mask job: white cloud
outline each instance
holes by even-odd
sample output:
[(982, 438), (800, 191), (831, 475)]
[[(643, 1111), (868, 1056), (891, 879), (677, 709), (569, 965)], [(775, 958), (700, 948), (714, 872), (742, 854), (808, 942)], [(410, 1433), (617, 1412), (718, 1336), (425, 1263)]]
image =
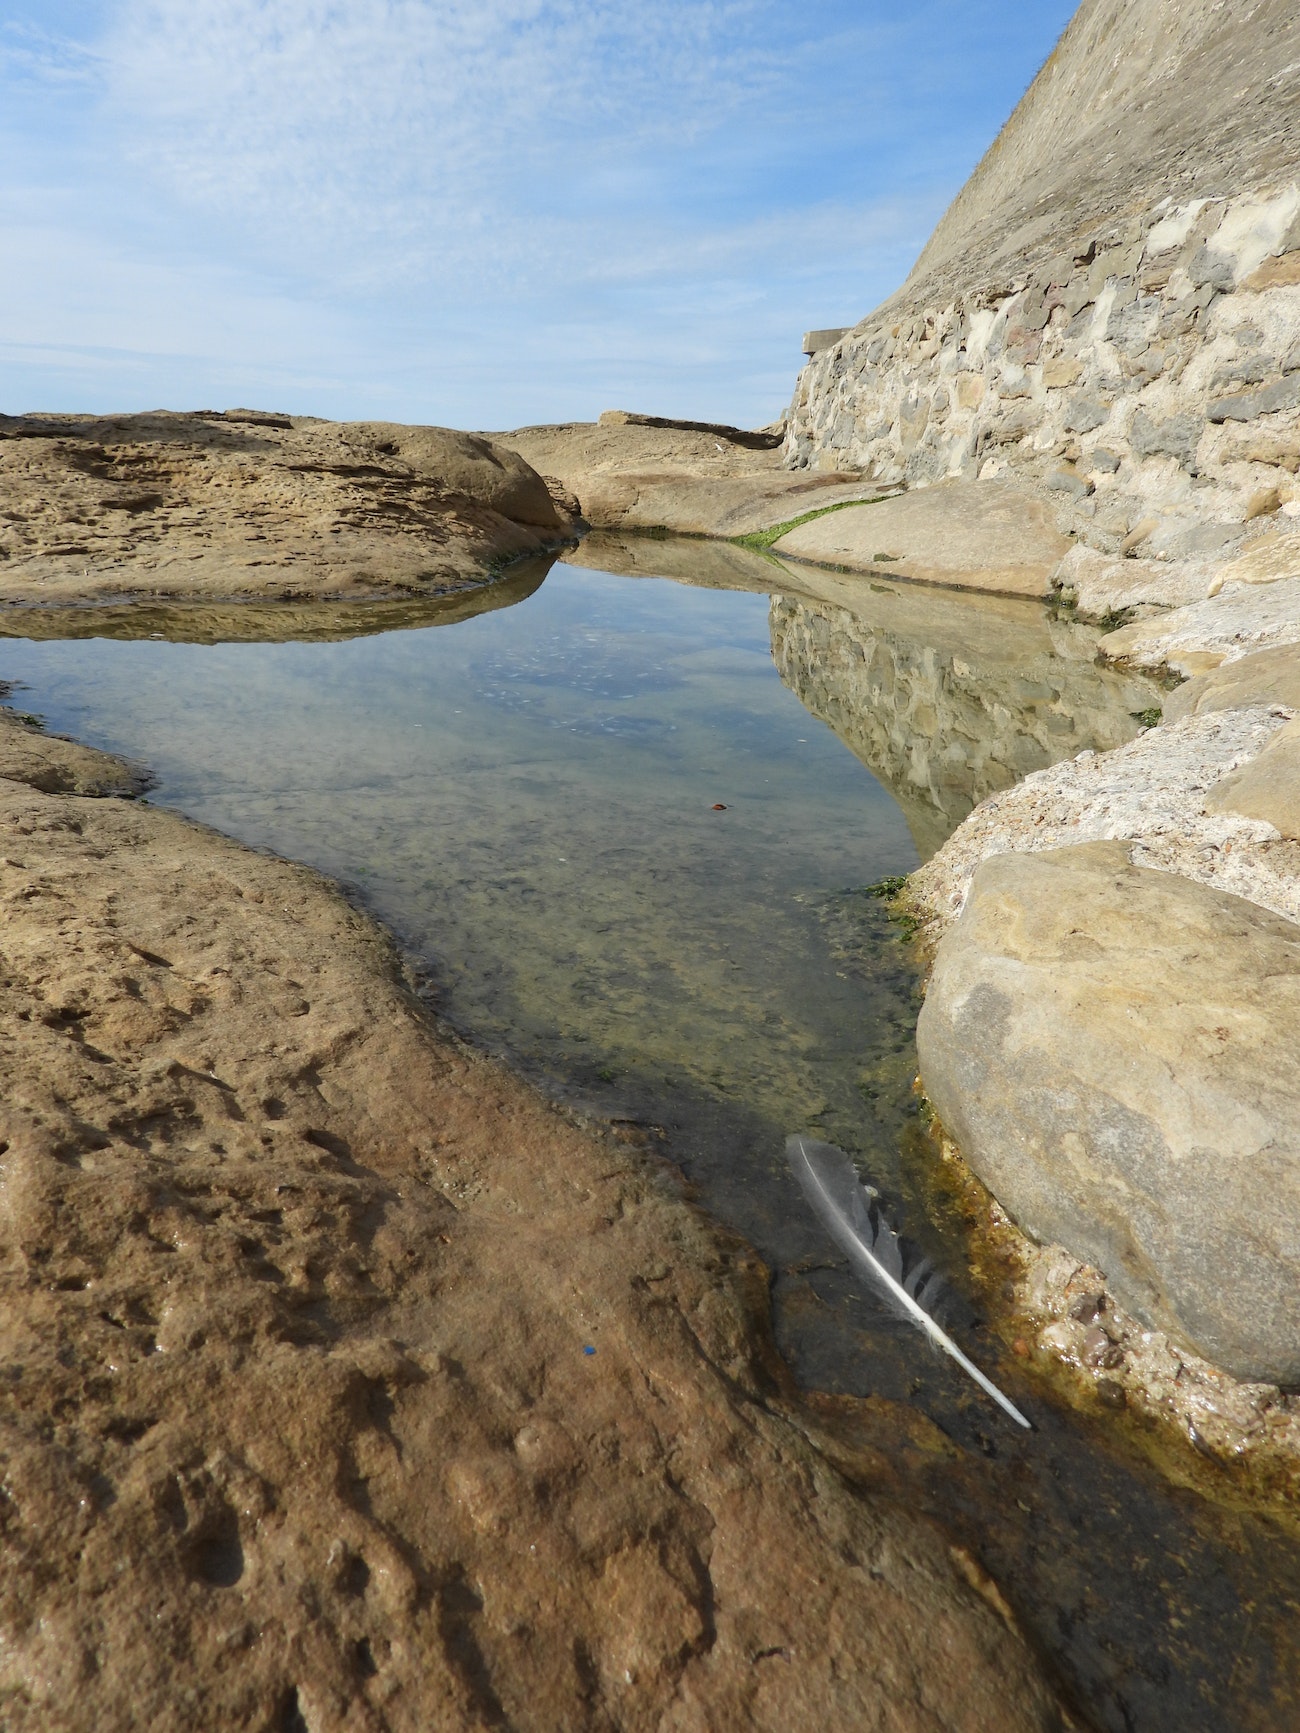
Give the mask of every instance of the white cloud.
[(202, 207), (256, 242), (361, 288), (379, 281), (472, 269), (497, 280), (518, 260), (553, 258), (582, 239), (573, 204), (607, 206), (618, 193), (609, 181), (660, 152), (674, 158), (765, 88), (774, 72), (758, 47), (746, 48), (743, 30), (768, 0), (661, 0), (651, 9), (611, 0), (395, 0), (126, 0), (105, 43), (107, 115), (125, 137), (134, 163), (184, 204)]

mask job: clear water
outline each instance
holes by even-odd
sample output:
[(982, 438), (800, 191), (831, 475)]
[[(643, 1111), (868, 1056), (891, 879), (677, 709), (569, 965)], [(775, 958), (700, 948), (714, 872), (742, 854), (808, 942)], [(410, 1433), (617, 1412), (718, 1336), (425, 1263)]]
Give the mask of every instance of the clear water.
[[(1284, 1601), (1300, 1597), (1296, 1552), (1266, 1525), (1162, 1486), (1105, 1423), (1058, 1412), (967, 1318), (965, 1343), (1040, 1422), (1033, 1438), (1014, 1437), (978, 1393), (857, 1292), (807, 1216), (781, 1162), (785, 1133), (807, 1128), (849, 1148), (962, 1285), (961, 1222), (934, 1218), (931, 1161), (911, 1094), (917, 979), (906, 948), (865, 886), (916, 865), (914, 834), (938, 835), (980, 789), (936, 782), (933, 763), (953, 765), (957, 734), (979, 733), (979, 630), (996, 646), (999, 760), (1077, 750), (1132, 731), (1130, 689), (1090, 674), (1090, 645), (1045, 640), (1041, 609), (969, 601), (953, 648), (952, 599), (924, 591), (887, 603), (894, 668), (919, 669), (942, 699), (916, 748), (851, 671), (878, 646), (880, 624), (854, 625), (839, 593), (771, 605), (762, 584), (786, 576), (765, 563), (719, 567), (699, 544), (673, 544), (661, 564), (688, 582), (563, 564), (451, 609), (184, 610), (5, 618), (0, 670), (54, 729), (148, 762), (160, 780), (152, 799), (335, 875), (393, 927), (427, 971), (435, 1009), (480, 1044), (501, 1053), (565, 1102), (619, 1124), (683, 1166), (702, 1202), (756, 1245), (769, 1265), (779, 1342), (805, 1383), (823, 1390), (913, 1403), (947, 1435), (943, 1451), (915, 1450), (878, 1410), (865, 1450), (891, 1438), (890, 1487), (943, 1519), (991, 1568), (1075, 1701), (1103, 1728), (1283, 1728), (1278, 1709), (1298, 1679)], [(772, 633), (841, 646), (849, 673), (818, 667), (786, 675), (835, 726), (816, 719), (776, 672)], [(937, 794), (921, 824), (863, 762), (897, 783), (920, 758)], [(656, 551), (643, 545), (608, 563), (653, 571)], [(1003, 677), (1034, 660), (1033, 681)], [(1266, 1580), (1277, 1611), (1259, 1610)], [(963, 764), (983, 764), (969, 739)]]

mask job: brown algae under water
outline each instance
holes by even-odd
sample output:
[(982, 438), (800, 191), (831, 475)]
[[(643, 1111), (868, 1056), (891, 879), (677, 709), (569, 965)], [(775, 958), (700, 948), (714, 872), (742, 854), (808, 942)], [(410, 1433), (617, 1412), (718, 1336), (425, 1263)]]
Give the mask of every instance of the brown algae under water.
[[(53, 728), (148, 763), (160, 781), (151, 799), (333, 875), (390, 926), (425, 973), (435, 1011), (470, 1040), (503, 1056), (562, 1104), (680, 1166), (700, 1204), (757, 1248), (770, 1270), (775, 1335), (845, 1467), (934, 1516), (995, 1581), (1083, 1725), (1145, 1733), (1292, 1728), (1300, 1695), (1300, 1551), (1289, 1524), (1235, 1484), (1230, 1464), (1166, 1478), (1126, 1416), (1078, 1410), (1005, 1350), (992, 1327), (970, 1192), (947, 1175), (913, 1092), (920, 977), (906, 936), (868, 887), (910, 871), (985, 795), (1050, 762), (1131, 739), (1160, 695), (1147, 680), (1096, 665), (1095, 634), (1034, 604), (838, 576), (711, 544), (593, 536), (565, 564), (524, 568), (469, 598), (390, 604), (8, 610), (0, 618), (0, 673)], [(1027, 1436), (856, 1283), (800, 1197), (782, 1155), (787, 1133), (803, 1130), (844, 1147), (953, 1283), (953, 1334), (1036, 1423)]]

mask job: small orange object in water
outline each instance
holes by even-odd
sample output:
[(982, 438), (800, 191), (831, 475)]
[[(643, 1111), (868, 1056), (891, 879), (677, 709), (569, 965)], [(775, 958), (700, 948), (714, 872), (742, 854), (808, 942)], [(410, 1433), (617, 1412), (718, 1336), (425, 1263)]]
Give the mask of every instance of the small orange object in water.
[(715, 803), (711, 809), (715, 811), (724, 811), (728, 809), (723, 803)]

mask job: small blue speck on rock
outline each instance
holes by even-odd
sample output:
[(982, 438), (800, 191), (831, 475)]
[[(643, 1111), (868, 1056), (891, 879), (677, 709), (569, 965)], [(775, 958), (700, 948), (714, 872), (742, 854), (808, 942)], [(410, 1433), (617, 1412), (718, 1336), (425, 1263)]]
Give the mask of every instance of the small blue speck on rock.
[(593, 1356), (596, 1352), (596, 1348), (591, 1345), (585, 1345), (583, 1351), (586, 1356)]

